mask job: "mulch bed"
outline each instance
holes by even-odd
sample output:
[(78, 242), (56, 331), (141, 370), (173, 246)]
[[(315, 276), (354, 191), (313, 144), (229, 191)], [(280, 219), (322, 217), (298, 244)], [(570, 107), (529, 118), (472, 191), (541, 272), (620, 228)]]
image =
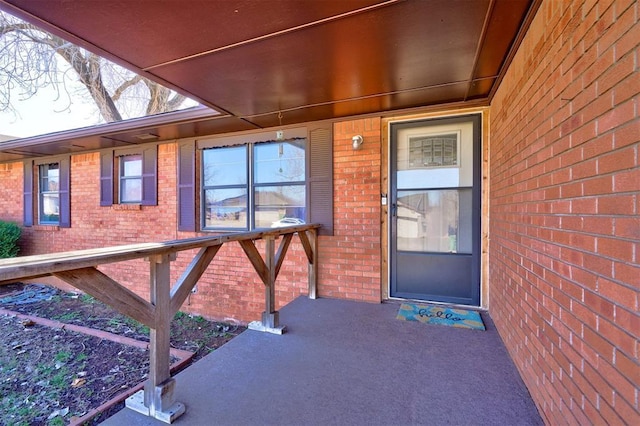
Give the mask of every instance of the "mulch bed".
[[(62, 425), (84, 415), (120, 393), (131, 389), (145, 380), (149, 369), (149, 355), (147, 349), (127, 345), (61, 328), (50, 328), (10, 315), (0, 315), (0, 424), (15, 425)], [(148, 328), (87, 296), (64, 292), (45, 286), (37, 287), (20, 284), (0, 285), (0, 308), (35, 316), (97, 329), (142, 341), (149, 341)], [(208, 321), (202, 317), (178, 313), (171, 324), (171, 344), (175, 348), (193, 352), (193, 363), (241, 333), (245, 328), (238, 325)], [(124, 403), (119, 403), (87, 424), (95, 424), (122, 408)]]

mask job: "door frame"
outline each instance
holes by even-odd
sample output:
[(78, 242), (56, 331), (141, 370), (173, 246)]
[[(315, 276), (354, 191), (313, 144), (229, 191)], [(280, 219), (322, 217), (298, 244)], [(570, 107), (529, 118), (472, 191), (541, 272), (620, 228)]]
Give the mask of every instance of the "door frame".
[(486, 285), (488, 276), (487, 260), (488, 254), (488, 184), (489, 178), (486, 173), (488, 157), (487, 147), (485, 141), (488, 134), (488, 109), (484, 107), (479, 107), (458, 111), (426, 113), (402, 117), (391, 117), (383, 119), (382, 127), (382, 152), (381, 175), (382, 201), (381, 218), (382, 236), (381, 240), (383, 268), (382, 287), (382, 300), (414, 300), (400, 297), (391, 297), (391, 290), (392, 266), (391, 259), (391, 229), (392, 225), (391, 210), (391, 138), (392, 124), (400, 124), (412, 122), (419, 126), (432, 124), (436, 125), (445, 123), (451, 119), (458, 119), (478, 117), (479, 122), (474, 124), (474, 162), (477, 167), (473, 170), (474, 178), (478, 183), (478, 187), (473, 190), (478, 191), (478, 195), (474, 200), (473, 210), (480, 211), (478, 218), (474, 220), (474, 226), (478, 227), (479, 236), (474, 243), (474, 250), (478, 250), (477, 260), (474, 261), (474, 278), (478, 283), (478, 295), (479, 305), (458, 305), (450, 303), (423, 300), (422, 302), (454, 306), (488, 308), (488, 296), (489, 290)]

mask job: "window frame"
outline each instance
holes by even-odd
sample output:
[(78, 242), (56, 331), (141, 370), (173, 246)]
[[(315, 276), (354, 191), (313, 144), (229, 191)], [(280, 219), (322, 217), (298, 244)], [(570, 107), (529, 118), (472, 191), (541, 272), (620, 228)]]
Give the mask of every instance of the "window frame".
[[(71, 227), (70, 181), (70, 156), (41, 158), (36, 160), (26, 160), (23, 164), (24, 168), (23, 177), (23, 226), (27, 227), (36, 226), (49, 226), (63, 228)], [(57, 222), (51, 221), (42, 221), (40, 191), (41, 182), (40, 175), (41, 165), (52, 164), (57, 164), (59, 172), (58, 181), (59, 213)]]
[[(52, 162), (37, 164), (37, 211), (37, 219), (38, 225), (48, 225), (59, 226), (60, 224), (60, 163), (56, 161)], [(45, 205), (45, 195), (54, 195), (57, 200), (58, 213), (57, 214), (57, 220), (45, 220), (44, 217), (49, 215), (45, 215), (44, 209)], [(51, 166), (55, 165), (58, 172), (58, 182), (56, 190), (43, 189), (45, 179), (46, 179), (48, 188), (51, 177), (48, 175), (45, 177), (43, 172), (45, 167), (48, 167), (47, 170), (52, 170)]]
[[(158, 144), (145, 144), (133, 148), (119, 149), (113, 149), (105, 150), (100, 152), (100, 206), (110, 206), (120, 204), (131, 205), (154, 206), (158, 204)], [(120, 157), (132, 155), (142, 155), (142, 197), (141, 201), (121, 202), (121, 194), (120, 171), (121, 166)]]
[[(202, 200), (200, 208), (200, 226), (203, 231), (249, 231), (269, 228), (263, 226), (259, 228), (256, 224), (257, 198), (256, 191), (261, 188), (276, 187), (285, 187), (300, 186), (304, 188), (305, 211), (303, 220), (308, 224), (309, 218), (309, 198), (307, 192), (309, 178), (308, 169), (309, 141), (306, 135), (302, 137), (292, 137), (281, 140), (269, 140), (255, 141), (234, 145), (215, 146), (204, 148), (203, 151), (221, 149), (235, 149), (243, 147), (245, 151), (246, 184), (205, 185), (205, 154), (201, 155), (200, 164), (200, 199)], [(256, 149), (260, 146), (294, 142), (302, 140), (304, 156), (303, 160), (304, 172), (304, 179), (293, 181), (272, 181), (256, 182)], [(207, 214), (206, 191), (214, 189), (237, 189), (245, 189), (246, 195), (245, 207), (247, 216), (244, 227), (206, 226)]]
[[(310, 201), (307, 195), (307, 189), (309, 177), (308, 168), (309, 142), (308, 137), (294, 137), (289, 139), (252, 143), (250, 151), (251, 171), (250, 175), (251, 183), (251, 198), (252, 202), (251, 209), (251, 230), (258, 229), (267, 229), (263, 227), (256, 226), (256, 213), (257, 201), (256, 189), (272, 187), (285, 187), (300, 186), (304, 187), (305, 192), (304, 197), (304, 204), (305, 212), (303, 221), (309, 224), (309, 215)], [(290, 143), (296, 141), (303, 141), (304, 145), (304, 156), (303, 160), (304, 166), (304, 179), (293, 181), (268, 181), (256, 183), (255, 171), (256, 167), (255, 154), (255, 149), (261, 145), (269, 144)]]
[[(127, 155), (120, 155), (118, 158), (118, 162), (117, 166), (118, 170), (118, 192), (117, 190), (119, 204), (141, 204), (143, 196), (143, 166), (144, 160), (142, 154), (131, 154)], [(124, 188), (125, 183), (131, 181), (140, 181), (140, 198), (133, 200), (123, 200), (123, 194), (126, 192)], [(140, 160), (140, 174), (134, 175), (129, 175), (125, 174), (125, 169), (124, 164), (127, 159), (131, 159), (133, 156)]]
[[(243, 147), (245, 151), (245, 168), (246, 172), (245, 183), (241, 184), (205, 185), (205, 156), (203, 152), (200, 161), (200, 168), (201, 172), (200, 181), (201, 182), (200, 189), (201, 209), (200, 217), (201, 229), (205, 231), (244, 231), (251, 229), (252, 223), (250, 205), (251, 205), (250, 198), (252, 197), (251, 190), (251, 176), (250, 172), (251, 154), (251, 150), (249, 144), (241, 145), (218, 147), (212, 147), (207, 149), (223, 149), (228, 148), (230, 149)], [(246, 194), (246, 201), (245, 206), (247, 215), (244, 227), (206, 227), (207, 208), (206, 195), (206, 190), (225, 189), (239, 189), (244, 187)]]
[[(318, 223), (322, 225), (317, 234), (323, 236), (334, 236), (333, 164), (333, 122), (329, 121), (310, 122), (304, 127), (293, 127), (279, 128), (287, 138), (306, 137), (307, 141), (306, 174), (307, 223)], [(273, 139), (276, 134), (276, 130), (268, 130), (246, 132), (203, 139), (185, 139), (178, 142), (177, 151), (177, 231), (182, 232), (193, 232), (202, 231), (201, 182), (202, 150), (210, 147), (230, 145)]]

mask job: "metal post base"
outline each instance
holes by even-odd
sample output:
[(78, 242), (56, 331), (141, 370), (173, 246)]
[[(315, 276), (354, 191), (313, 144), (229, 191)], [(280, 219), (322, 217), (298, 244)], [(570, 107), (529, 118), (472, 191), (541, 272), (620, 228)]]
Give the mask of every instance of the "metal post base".
[(286, 330), (286, 326), (279, 325), (279, 311), (268, 313), (270, 312), (262, 312), (262, 321), (254, 321), (248, 324), (248, 329), (282, 335)]
[(257, 331), (266, 332), (273, 334), (277, 334), (280, 335), (286, 333), (286, 326), (270, 327), (265, 326), (261, 321), (254, 321), (248, 324), (248, 329)]
[[(140, 390), (126, 399), (125, 404), (126, 407), (146, 416), (152, 417), (165, 423), (171, 424), (176, 419), (180, 416), (185, 413), (186, 409), (183, 403), (170, 401), (173, 392), (173, 387), (175, 383), (174, 379), (170, 379), (162, 385), (156, 386), (154, 390), (159, 403), (157, 407), (145, 406), (145, 397), (144, 390)], [(166, 398), (168, 394), (170, 397)]]

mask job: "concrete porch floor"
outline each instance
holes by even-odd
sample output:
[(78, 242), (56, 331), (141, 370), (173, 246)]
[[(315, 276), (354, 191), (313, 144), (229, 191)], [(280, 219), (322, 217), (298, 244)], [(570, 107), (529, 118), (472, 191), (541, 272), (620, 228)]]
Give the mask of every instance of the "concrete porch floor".
[[(400, 303), (371, 304), (329, 299), (310, 300), (302, 296), (280, 310), (281, 323), (287, 326), (287, 333), (280, 336), (248, 330), (227, 344), (177, 375), (176, 399), (187, 406), (187, 412), (173, 423), (177, 425), (392, 425), (442, 424), (465, 425), (538, 425), (543, 423), (489, 316), (482, 313), (487, 332), (395, 320)], [(164, 423), (143, 416), (126, 408), (105, 421), (103, 425), (160, 425)]]

